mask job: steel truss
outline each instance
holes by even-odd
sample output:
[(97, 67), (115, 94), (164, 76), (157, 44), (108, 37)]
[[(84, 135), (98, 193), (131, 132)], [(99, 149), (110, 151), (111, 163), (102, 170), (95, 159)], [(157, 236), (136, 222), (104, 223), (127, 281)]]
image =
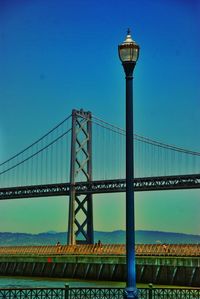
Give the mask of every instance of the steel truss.
[[(72, 187), (78, 195), (96, 194), (103, 193), (112, 193), (125, 192), (126, 184), (125, 179), (115, 179), (113, 180), (108, 180), (85, 182), (76, 182), (73, 186), (69, 183), (49, 184), (45, 185), (23, 186), (16, 187), (0, 188), (0, 200), (11, 199), (23, 198), (42, 197), (55, 196), (70, 195)], [(155, 191), (172, 190), (191, 189), (195, 189), (200, 188), (200, 174), (193, 175), (166, 176), (157, 177), (136, 178), (134, 181), (134, 191)]]

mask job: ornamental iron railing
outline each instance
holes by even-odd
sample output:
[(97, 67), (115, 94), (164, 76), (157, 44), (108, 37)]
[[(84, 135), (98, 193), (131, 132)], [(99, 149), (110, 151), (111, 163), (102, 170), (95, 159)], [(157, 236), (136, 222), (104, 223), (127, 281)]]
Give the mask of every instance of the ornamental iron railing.
[[(0, 299), (63, 299), (124, 299), (124, 288), (103, 288), (86, 287), (78, 288), (80, 287), (71, 288), (67, 284), (65, 288), (6, 288), (0, 289)], [(150, 283), (149, 288), (138, 288), (138, 298), (141, 299), (200, 299), (200, 289), (168, 288), (153, 288)]]
[(6, 288), (4, 289), (0, 289), (0, 299), (63, 299), (67, 298), (66, 295), (67, 293), (65, 289), (63, 288)]
[[(0, 247), (0, 255), (126, 255), (126, 249), (124, 244), (103, 244), (87, 245), (63, 245), (59, 244), (58, 246), (18, 246)], [(200, 244), (136, 244), (136, 255), (139, 256), (186, 256), (188, 257), (193, 256), (200, 257)]]

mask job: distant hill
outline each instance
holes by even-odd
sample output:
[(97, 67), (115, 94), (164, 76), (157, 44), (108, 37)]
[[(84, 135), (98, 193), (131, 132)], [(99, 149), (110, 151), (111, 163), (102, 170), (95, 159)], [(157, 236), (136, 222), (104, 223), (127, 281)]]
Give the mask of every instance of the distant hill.
[[(37, 234), (21, 233), (0, 232), (0, 246), (20, 246), (31, 245), (55, 245), (58, 241), (62, 244), (66, 244), (67, 234), (63, 232), (57, 232), (51, 231), (49, 232), (41, 233)], [(182, 244), (186, 243), (195, 244), (200, 243), (200, 235), (196, 235), (177, 233), (167, 232), (153, 231), (138, 230), (136, 233), (136, 244), (152, 244), (159, 243)], [(95, 243), (99, 240), (104, 244), (108, 243), (113, 244), (117, 244), (117, 243), (121, 244), (125, 243), (125, 231), (121, 230), (117, 230), (119, 231), (107, 232), (95, 231)]]
[[(136, 243), (139, 244), (151, 244), (160, 243), (181, 244), (188, 243), (193, 244), (200, 243), (200, 235), (195, 235), (179, 233), (165, 232), (158, 231), (154, 231), (138, 230), (135, 234)], [(103, 242), (106, 243), (125, 243), (125, 231), (119, 230), (121, 231), (105, 232), (95, 232), (95, 241), (99, 239)]]

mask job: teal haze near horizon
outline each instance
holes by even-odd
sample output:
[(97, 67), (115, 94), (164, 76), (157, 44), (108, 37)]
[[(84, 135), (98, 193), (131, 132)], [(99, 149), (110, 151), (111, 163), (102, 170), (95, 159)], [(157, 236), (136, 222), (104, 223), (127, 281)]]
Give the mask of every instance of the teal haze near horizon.
[[(61, 0), (37, 0), (33, 1), (17, 0), (1, 0), (0, 6), (0, 158), (2, 162), (34, 141), (71, 113), (74, 108), (88, 110), (102, 119), (123, 128), (125, 127), (125, 86), (124, 73), (117, 52), (117, 46), (124, 40), (127, 28), (131, 27), (133, 39), (142, 47), (134, 75), (134, 117), (135, 133), (160, 141), (196, 151), (200, 151), (200, 133), (199, 126), (200, 104), (200, 66), (200, 1), (160, 0), (123, 1)], [(199, 219), (200, 209), (200, 190), (184, 190), (186, 191), (146, 192), (136, 193), (136, 230), (150, 230), (200, 234), (200, 223)], [(47, 198), (1, 201), (0, 231), (37, 233), (47, 231), (63, 231), (67, 229), (68, 197)], [(125, 228), (125, 194), (103, 194), (94, 197), (94, 230), (111, 231)]]

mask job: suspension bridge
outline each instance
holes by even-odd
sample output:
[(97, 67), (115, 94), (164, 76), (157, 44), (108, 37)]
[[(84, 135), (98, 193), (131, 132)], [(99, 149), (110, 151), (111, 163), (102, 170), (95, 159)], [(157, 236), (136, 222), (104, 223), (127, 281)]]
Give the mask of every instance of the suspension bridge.
[[(0, 200), (23, 198), (54, 196), (66, 195), (70, 197), (69, 204), (68, 244), (84, 243), (93, 244), (93, 211), (92, 200), (93, 194), (100, 193), (124, 192), (126, 188), (125, 173), (125, 130), (104, 121), (83, 110), (73, 110), (71, 114), (47, 133), (27, 147), (0, 164)], [(198, 152), (167, 144), (134, 133), (134, 164), (135, 178), (133, 182), (136, 191), (191, 189), (200, 188), (200, 152)]]

